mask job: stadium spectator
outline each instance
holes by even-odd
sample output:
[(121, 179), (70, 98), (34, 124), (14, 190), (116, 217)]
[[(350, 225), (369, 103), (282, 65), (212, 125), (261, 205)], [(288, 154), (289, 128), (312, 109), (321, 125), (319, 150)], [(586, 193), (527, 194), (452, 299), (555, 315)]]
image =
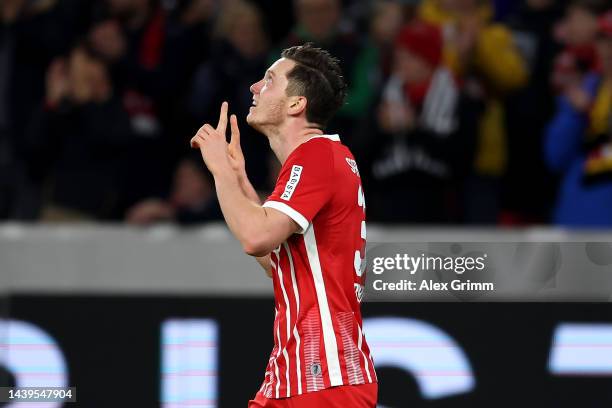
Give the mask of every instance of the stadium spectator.
[[(339, 111), (335, 118), (328, 126), (327, 133), (342, 133), (344, 143), (351, 148), (354, 144), (353, 135), (353, 127), (355, 120), (362, 116), (363, 111), (351, 108), (353, 105), (362, 106), (361, 100), (367, 100), (368, 96), (362, 94), (368, 92), (367, 84), (363, 87), (362, 66), (358, 61), (363, 45), (362, 39), (354, 29), (353, 24), (347, 19), (343, 12), (341, 0), (295, 0), (296, 23), (287, 37), (280, 46), (281, 49), (310, 42), (327, 50), (339, 59), (344, 76), (349, 86), (347, 101), (343, 108)], [(278, 51), (275, 51), (272, 59), (275, 60), (278, 56)]]
[(406, 4), (397, 0), (378, 0), (372, 4), (371, 16), (369, 23), (369, 40), (380, 47), (389, 48), (389, 53), (393, 48), (394, 42), (402, 26), (409, 21), (413, 21), (416, 8), (414, 5)]
[(363, 177), (369, 183), (363, 188), (370, 193), (369, 218), (381, 221), (392, 221), (440, 223), (460, 220), (457, 198), (462, 188), (461, 181), (473, 150), (476, 118), (472, 113), (477, 111), (466, 95), (460, 91), (453, 75), (443, 64), (442, 56), (443, 44), (440, 28), (416, 20), (405, 26), (397, 37), (392, 74), (383, 89), (377, 115), (377, 124), (367, 148), (368, 156), (362, 167), (366, 166)]
[(173, 127), (175, 123), (173, 114), (177, 105), (181, 106), (181, 91), (188, 87), (190, 52), (190, 43), (186, 37), (190, 30), (170, 30), (175, 27), (167, 12), (157, 0), (105, 0), (106, 15), (92, 26), (88, 36), (88, 46), (108, 63), (114, 84), (130, 117), (131, 125), (136, 136), (140, 137), (140, 141), (130, 153), (130, 171), (125, 174), (122, 187), (126, 201), (121, 205), (126, 208), (135, 202), (152, 195), (161, 196), (167, 194), (172, 172), (185, 142), (177, 133), (181, 130)]
[[(222, 9), (218, 18), (211, 46), (211, 58), (198, 67), (194, 77), (189, 107), (195, 121), (196, 129), (204, 123), (213, 122), (218, 116), (218, 107), (224, 101), (228, 101), (231, 111), (241, 118), (246, 117), (252, 104), (252, 95), (249, 89), (251, 84), (258, 81), (267, 67), (269, 47), (260, 11), (252, 4), (239, 0)], [(267, 182), (269, 149), (267, 141), (252, 128), (246, 126), (243, 132), (242, 144), (247, 161), (247, 170), (256, 189), (265, 190), (268, 186)]]
[(201, 165), (190, 158), (185, 158), (180, 162), (175, 171), (169, 199), (149, 198), (136, 204), (126, 213), (126, 220), (129, 224), (138, 225), (148, 225), (158, 222), (175, 221), (183, 225), (189, 225), (214, 220), (220, 220), (222, 216), (215, 194), (210, 175), (206, 171)]
[(548, 170), (543, 158), (542, 146), (544, 130), (554, 113), (555, 103), (550, 81), (554, 59), (559, 51), (560, 47), (553, 34), (555, 26), (562, 17), (564, 9), (555, 0), (523, 0), (515, 12), (508, 17), (507, 24), (512, 31), (513, 38), (525, 62), (530, 75), (527, 85), (507, 96), (505, 122), (507, 133), (507, 152), (508, 156), (506, 173), (503, 179), (501, 203), (502, 207), (501, 223), (505, 225), (524, 225), (547, 222), (549, 211), (554, 199), (556, 179)]
[(71, 42), (80, 27), (82, 3), (69, 0), (60, 1), (50, 0), (46, 1), (2, 0), (0, 4), (0, 218), (32, 219), (36, 217), (39, 204), (39, 195), (36, 187), (27, 171), (28, 160), (24, 135), (25, 128), (30, 116), (44, 95), (44, 84), (45, 70), (52, 59), (57, 55), (68, 51)]
[[(178, 8), (174, 13), (169, 13), (158, 0), (106, 0), (102, 18), (92, 26), (88, 36), (89, 44), (93, 50), (101, 55), (110, 64), (116, 85), (123, 91), (137, 93), (139, 98), (150, 100), (163, 108), (163, 99), (173, 94), (175, 89), (185, 82), (186, 62), (191, 57), (187, 54), (194, 51), (186, 47), (184, 43), (193, 46), (186, 30), (180, 28), (199, 27), (209, 19), (212, 12), (204, 0), (195, 0)], [(151, 124), (137, 130), (143, 133), (153, 134), (156, 127)], [(207, 38), (200, 38), (200, 45)]]
[(506, 170), (507, 134), (504, 124), (504, 113), (503, 100), (507, 94), (520, 88), (527, 83), (528, 73), (523, 59), (515, 45), (510, 31), (504, 25), (491, 22), (493, 10), (488, 0), (424, 0), (421, 6), (420, 15), (425, 21), (442, 26), (445, 34), (445, 61), (456, 75), (463, 81), (463, 87), (474, 95), (481, 98), (485, 106), (478, 125), (477, 146), (473, 168), (473, 173), (468, 186), (466, 209), (467, 221), (471, 223), (496, 223), (499, 217), (500, 203), (500, 180)]
[(66, 59), (58, 58), (52, 63), (47, 74), (45, 101), (31, 119), (28, 133), (33, 171), (43, 180), (46, 192), (41, 215), (42, 221), (71, 221), (116, 218), (118, 198), (118, 187), (122, 172), (122, 162), (126, 149), (134, 141), (128, 115), (114, 92), (105, 64), (99, 59), (89, 54), (84, 47), (79, 46), (74, 49)]
[(564, 18), (560, 20), (556, 30), (556, 37), (565, 47), (555, 60), (555, 68), (552, 78), (553, 86), (561, 93), (565, 92), (567, 87), (574, 87), (580, 84), (586, 75), (596, 67), (597, 59), (595, 44), (598, 27), (598, 16), (604, 12), (608, 4), (607, 0), (574, 0), (568, 5)]
[(562, 178), (559, 194), (553, 216), (553, 222), (558, 225), (573, 227), (612, 227), (612, 144), (612, 9), (600, 17), (597, 44), (597, 51), (601, 66), (600, 72), (591, 71), (584, 79), (580, 87), (570, 88), (559, 97), (557, 113), (547, 131), (545, 143), (546, 160), (551, 169), (560, 173)]
[(357, 57), (353, 71), (351, 92), (348, 103), (343, 109), (344, 113), (357, 118), (370, 109), (378, 90), (390, 72), (395, 38), (402, 26), (409, 18), (409, 7), (396, 0), (380, 0), (372, 3), (371, 17), (369, 23), (369, 32)]
[[(0, 219), (36, 219), (44, 197), (43, 218), (126, 219), (127, 210), (146, 200), (168, 203), (188, 149), (187, 140), (202, 123), (216, 120), (218, 105), (225, 99), (238, 117), (245, 117), (251, 103), (250, 94), (244, 92), (276, 54), (271, 50), (311, 41), (339, 56), (349, 87), (348, 102), (328, 127), (328, 133), (340, 133), (359, 161), (369, 201), (369, 217), (420, 222), (455, 222), (523, 225), (550, 220), (557, 182), (553, 169), (564, 178), (553, 218), (558, 221), (567, 181), (565, 168), (550, 167), (550, 140), (567, 140), (561, 136), (573, 129), (554, 126), (569, 117), (593, 120), (591, 111), (604, 112), (605, 79), (599, 55), (604, 56), (597, 17), (610, 6), (607, 0), (352, 0), (297, 0), (279, 3), (273, 0), (4, 0), (0, 2)], [(430, 201), (443, 206), (435, 218), (417, 208), (387, 208), (394, 200), (385, 185), (392, 179), (376, 178), (372, 170), (394, 155), (405, 155), (405, 148), (420, 150), (449, 167), (451, 178), (432, 178)], [(394, 45), (400, 26), (413, 24), (415, 17), (441, 28), (443, 41), (441, 63), (430, 66), (432, 79), (446, 66), (453, 80), (441, 88), (437, 82), (403, 78)], [(428, 145), (423, 128), (424, 106), (413, 93), (420, 81), (423, 95), (439, 89), (459, 95), (452, 115), (457, 127), (439, 146)], [(247, 127), (243, 139), (248, 169), (259, 192), (266, 192), (278, 171), (269, 159), (265, 140)], [(97, 206), (82, 191), (84, 174), (101, 181)], [(80, 101), (74, 89), (110, 89), (106, 98)], [(63, 86), (59, 104), (47, 103), (69, 76), (91, 79)], [(405, 182), (420, 173), (412, 167), (394, 181), (418, 190), (420, 183)], [(593, 130), (582, 130), (583, 155), (595, 148), (589, 135)], [(443, 155), (448, 146), (457, 147), (462, 166)], [(76, 159), (76, 152), (105, 151), (90, 161)], [(414, 59), (423, 58), (409, 46), (402, 47)], [(400, 112), (399, 119), (389, 120), (388, 112)], [(100, 129), (114, 133), (98, 139)], [(83, 137), (78, 143), (70, 142), (79, 134)], [(400, 94), (399, 104), (388, 103)], [(404, 112), (395, 105), (411, 106)]]
[[(371, 4), (371, 9), (366, 11), (369, 17), (368, 26), (368, 34), (365, 38), (364, 44), (358, 57), (355, 69), (357, 73), (353, 83), (353, 89), (357, 88), (359, 91), (352, 93), (351, 102), (345, 109), (358, 113), (351, 135), (351, 148), (357, 160), (361, 163), (366, 163), (369, 159), (372, 134), (371, 124), (372, 120), (371, 115), (363, 115), (363, 112), (374, 112), (379, 102), (380, 91), (391, 74), (393, 63), (393, 55), (397, 36), (403, 25), (415, 19), (418, 1), (378, 0)], [(363, 177), (367, 178), (367, 172), (363, 172)]]

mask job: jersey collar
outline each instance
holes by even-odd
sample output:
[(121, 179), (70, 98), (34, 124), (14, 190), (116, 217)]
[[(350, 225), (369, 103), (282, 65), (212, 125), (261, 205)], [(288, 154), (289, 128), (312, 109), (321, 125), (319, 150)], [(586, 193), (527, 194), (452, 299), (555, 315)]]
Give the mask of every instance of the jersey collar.
[(340, 142), (340, 138), (338, 134), (335, 134), (331, 135), (317, 135), (313, 136), (306, 140), (307, 141), (317, 138), (325, 138), (331, 140), (331, 141)]

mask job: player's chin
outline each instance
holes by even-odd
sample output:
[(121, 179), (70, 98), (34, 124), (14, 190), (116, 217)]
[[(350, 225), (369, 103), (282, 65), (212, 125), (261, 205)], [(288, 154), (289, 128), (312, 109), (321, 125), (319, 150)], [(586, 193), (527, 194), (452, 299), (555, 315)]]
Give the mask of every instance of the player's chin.
[(246, 120), (247, 124), (251, 126), (255, 126), (257, 125), (257, 121), (252, 109), (251, 109), (249, 113), (246, 118)]

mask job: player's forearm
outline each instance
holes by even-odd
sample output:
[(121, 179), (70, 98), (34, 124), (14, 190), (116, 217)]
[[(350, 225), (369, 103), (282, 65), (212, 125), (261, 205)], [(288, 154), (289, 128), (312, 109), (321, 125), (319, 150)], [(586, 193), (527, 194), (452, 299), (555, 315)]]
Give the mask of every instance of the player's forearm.
[(217, 194), (221, 209), (228, 226), (230, 230), (242, 245), (244, 250), (249, 254), (255, 256), (265, 256), (266, 252), (265, 243), (268, 230), (266, 210), (261, 205), (257, 204), (247, 197), (243, 191), (237, 176), (232, 171), (225, 171), (214, 175)]
[[(257, 204), (261, 204), (261, 201), (257, 193), (250, 182), (247, 175), (244, 170), (238, 174), (239, 185), (240, 185), (243, 192), (250, 200)], [(271, 265), (270, 254), (267, 255), (255, 257), (256, 260), (264, 270), (268, 277), (272, 278), (272, 270)]]
[(260, 200), (259, 196), (249, 180), (246, 171), (242, 171), (238, 176), (239, 183), (242, 190), (245, 195), (252, 201), (257, 204), (261, 204), (261, 200)]
[(255, 257), (255, 258), (265, 271), (267, 275), (271, 278), (272, 278), (272, 270), (271, 263), (270, 254), (266, 254), (268, 255), (257, 257)]

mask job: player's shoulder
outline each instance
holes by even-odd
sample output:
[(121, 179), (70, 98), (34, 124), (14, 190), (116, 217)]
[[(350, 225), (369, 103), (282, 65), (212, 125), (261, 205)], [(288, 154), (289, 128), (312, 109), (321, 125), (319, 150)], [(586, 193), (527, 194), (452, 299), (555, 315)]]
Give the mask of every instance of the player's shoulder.
[[(306, 157), (310, 159), (305, 161), (315, 161), (322, 166), (330, 165), (336, 171), (350, 169), (349, 173), (353, 173), (359, 176), (356, 161), (351, 151), (346, 145), (342, 144), (338, 135), (323, 135), (325, 136), (315, 137), (299, 146), (303, 149), (298, 156)], [(344, 174), (344, 171), (339, 172)]]
[(341, 146), (342, 146), (337, 135), (323, 135), (321, 136), (316, 136), (309, 139), (296, 148), (294, 152), (291, 155), (291, 159), (296, 160), (301, 160), (314, 161), (323, 165), (324, 162), (332, 160), (335, 151)]
[(300, 146), (304, 151), (309, 152), (331, 152), (338, 147), (343, 146), (338, 135), (324, 135), (316, 136), (312, 137), (305, 142)]

